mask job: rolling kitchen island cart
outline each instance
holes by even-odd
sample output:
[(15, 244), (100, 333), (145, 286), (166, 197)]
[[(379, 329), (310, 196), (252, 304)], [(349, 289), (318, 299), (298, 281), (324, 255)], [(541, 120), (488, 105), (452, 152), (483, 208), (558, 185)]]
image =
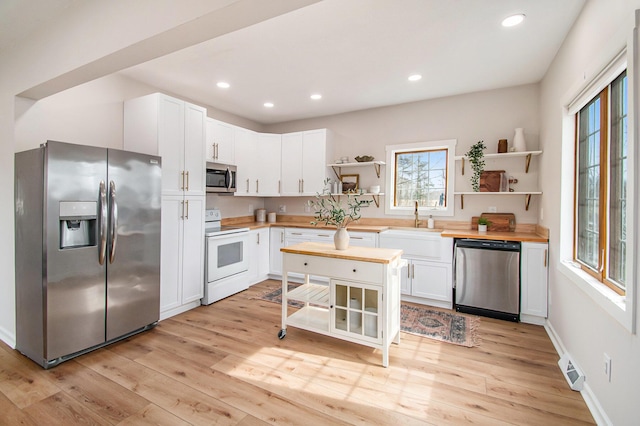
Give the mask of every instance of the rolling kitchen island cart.
[[(330, 336), (382, 350), (382, 366), (388, 367), (389, 347), (392, 342), (398, 344), (400, 340), (400, 272), (406, 261), (401, 258), (402, 250), (364, 247), (351, 247), (345, 250), (337, 250), (330, 244), (307, 242), (281, 248), (283, 255), (282, 286), (282, 328), (278, 335), (280, 339), (285, 338), (287, 325)], [(290, 273), (304, 274), (304, 284), (288, 292), (288, 282)], [(288, 300), (305, 303), (303, 307), (289, 315)], [(311, 282), (310, 276), (329, 278), (329, 284)]]

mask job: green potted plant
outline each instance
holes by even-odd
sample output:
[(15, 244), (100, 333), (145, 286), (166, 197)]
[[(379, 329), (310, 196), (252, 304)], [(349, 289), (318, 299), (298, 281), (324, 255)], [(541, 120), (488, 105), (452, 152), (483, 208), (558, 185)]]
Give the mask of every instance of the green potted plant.
[(471, 167), (474, 172), (471, 179), (472, 188), (474, 192), (479, 192), (480, 181), (480, 177), (484, 169), (485, 164), (483, 159), (484, 155), (484, 151), (486, 148), (483, 141), (479, 141), (471, 146), (469, 150), (466, 155), (469, 160)]
[(487, 230), (488, 225), (492, 224), (491, 223), (488, 219), (484, 217), (480, 217), (479, 219), (478, 217), (478, 232), (486, 232)]
[(346, 206), (343, 206), (340, 200), (341, 196), (337, 197), (329, 191), (328, 187), (329, 179), (325, 180), (325, 189), (322, 194), (317, 194), (315, 200), (309, 200), (308, 204), (314, 211), (314, 220), (309, 223), (315, 226), (322, 222), (328, 226), (334, 226), (338, 229), (334, 235), (334, 242), (336, 250), (343, 250), (348, 247), (349, 237), (346, 228), (349, 224), (360, 219), (361, 217), (360, 211), (363, 206), (367, 206), (372, 202), (365, 200), (359, 199), (356, 195), (346, 194)]

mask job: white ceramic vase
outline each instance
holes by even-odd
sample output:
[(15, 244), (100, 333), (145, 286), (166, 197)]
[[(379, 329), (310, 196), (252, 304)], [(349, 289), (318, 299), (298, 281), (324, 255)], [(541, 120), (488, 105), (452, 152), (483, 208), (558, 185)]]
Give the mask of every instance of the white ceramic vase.
[(478, 232), (481, 233), (486, 233), (487, 231), (487, 225), (478, 224)]
[(524, 137), (524, 129), (522, 128), (517, 128), (516, 127), (513, 141), (513, 145), (514, 147), (516, 152), (523, 152), (527, 151), (525, 138)]
[(337, 250), (346, 250), (348, 247), (350, 238), (346, 228), (339, 227), (334, 235), (334, 245)]

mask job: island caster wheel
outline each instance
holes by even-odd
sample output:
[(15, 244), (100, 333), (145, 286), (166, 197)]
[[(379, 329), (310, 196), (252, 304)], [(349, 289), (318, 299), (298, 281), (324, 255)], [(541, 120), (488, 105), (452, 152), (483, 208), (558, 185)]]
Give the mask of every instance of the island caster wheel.
[(286, 335), (286, 329), (281, 329), (278, 333), (278, 337), (280, 340), (284, 338)]

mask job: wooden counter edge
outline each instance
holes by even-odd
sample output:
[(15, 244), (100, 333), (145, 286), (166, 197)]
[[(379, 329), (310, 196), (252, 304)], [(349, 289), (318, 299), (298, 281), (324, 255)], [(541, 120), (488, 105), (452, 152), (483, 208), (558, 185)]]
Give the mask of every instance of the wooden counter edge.
[(539, 242), (548, 243), (548, 238), (532, 233), (506, 232), (492, 232), (480, 233), (474, 230), (445, 230), (441, 234), (442, 237), (460, 238), (468, 238), (490, 240), (500, 240), (526, 242)]
[(281, 248), (280, 251), (285, 253), (325, 257), (331, 258), (387, 264), (391, 263), (398, 258), (402, 256), (403, 250), (398, 249), (378, 248), (352, 246), (344, 250), (336, 250), (332, 244), (309, 242), (305, 242)]

